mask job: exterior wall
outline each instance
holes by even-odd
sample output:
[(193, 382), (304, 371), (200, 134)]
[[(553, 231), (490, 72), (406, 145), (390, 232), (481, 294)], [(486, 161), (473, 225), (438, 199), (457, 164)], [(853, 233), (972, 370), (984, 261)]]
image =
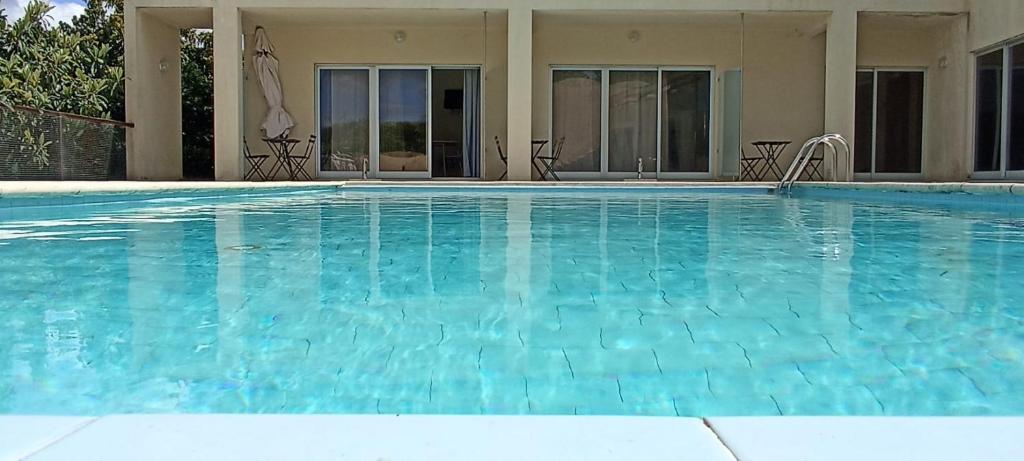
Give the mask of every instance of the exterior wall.
[(127, 130), (127, 178), (135, 180), (179, 180), (182, 176), (181, 101), (181, 67), (179, 29), (164, 22), (160, 18), (144, 9), (140, 10), (126, 8), (126, 57), (126, 119), (135, 123), (135, 128)]
[(782, 28), (752, 25), (747, 27), (744, 42), (743, 65), (743, 106), (742, 133), (743, 147), (749, 155), (754, 155), (750, 143), (755, 141), (780, 139), (793, 141), (779, 160), (780, 167), (786, 168), (801, 146), (808, 139), (824, 133), (825, 51), (825, 34), (806, 33), (794, 28)]
[(1024, 3), (1019, 0), (969, 0), (971, 17), (970, 40), (970, 50), (975, 51), (1009, 39), (1024, 35)]
[(859, 21), (857, 67), (890, 68), (922, 68), (926, 73), (923, 158), (922, 163), (923, 179), (930, 181), (964, 181), (969, 175), (967, 148), (967, 91), (966, 16), (956, 16), (940, 19), (900, 19), (898, 23), (886, 17), (862, 16)]
[[(300, 139), (315, 131), (315, 64), (395, 64), (484, 65), (484, 177), (495, 180), (504, 170), (494, 148), (493, 137), (499, 136), (510, 157), (510, 179), (529, 178), (528, 138), (549, 136), (550, 65), (711, 66), (719, 78), (725, 70), (744, 68), (742, 145), (750, 152), (750, 141), (780, 137), (795, 142), (781, 161), (784, 167), (803, 140), (828, 130), (852, 137), (854, 72), (857, 66), (918, 65), (929, 68), (925, 178), (931, 180), (963, 179), (969, 167), (971, 68), (973, 60), (967, 52), (1024, 33), (1024, 8), (1018, 0), (735, 0), (710, 0), (440, 0), (430, 3), (431, 11), (488, 11), (487, 34), (478, 23), (397, 25), (375, 20), (366, 25), (353, 21), (331, 22), (348, 11), (385, 12), (407, 11), (410, 17), (427, 10), (415, 0), (290, 0), (286, 5), (278, 0), (129, 0), (126, 5), (126, 66), (129, 121), (137, 123), (129, 139), (129, 174), (135, 179), (178, 179), (180, 175), (180, 87), (177, 31), (165, 17), (145, 17), (146, 6), (160, 6), (163, 10), (204, 9), (214, 11), (217, 179), (241, 179), (240, 137), (245, 136), (252, 147), (261, 146), (258, 128), (266, 108), (259, 85), (251, 71), (252, 29), (263, 24), (277, 48), (286, 107), (298, 123), (292, 134)], [(904, 31), (858, 23), (858, 11), (898, 13), (937, 13), (957, 15), (937, 26)], [(828, 21), (826, 25), (748, 21), (740, 34), (739, 11), (752, 15), (798, 16), (811, 14)], [(722, 86), (716, 85), (713, 107), (712, 148), (717, 154), (722, 113)], [(575, 21), (574, 14), (610, 13), (634, 17), (618, 22)], [(690, 19), (677, 23), (664, 19), (682, 13), (712, 18), (705, 22)], [(408, 41), (396, 45), (392, 35), (398, 28), (407, 32)], [(641, 39), (634, 44), (626, 38), (630, 30), (640, 31)], [(161, 73), (154, 71), (163, 56), (170, 67)], [(245, 53), (233, 48), (244, 33)], [(514, 13), (516, 28), (509, 28), (509, 11)], [(322, 19), (308, 11), (322, 11), (331, 15)], [(712, 172), (717, 173), (718, 161), (712, 160)]]
[[(243, 17), (243, 30), (246, 40), (244, 59), (244, 135), (253, 150), (265, 151), (259, 128), (267, 109), (261, 87), (252, 69), (253, 31), (258, 24), (263, 26), (275, 48), (275, 55), (280, 61), (280, 76), (286, 109), (297, 123), (290, 133), (292, 137), (303, 140), (296, 150), (305, 149), (305, 139), (316, 131), (316, 82), (315, 69), (317, 65), (382, 65), (395, 64), (418, 65), (484, 65), (486, 56), (484, 91), (485, 155), (484, 164), (486, 176), (496, 178), (504, 171), (494, 147), (493, 138), (497, 135), (504, 139), (504, 104), (505, 82), (503, 78), (505, 62), (503, 50), (504, 19), (502, 14), (488, 14), (488, 38), (485, 44), (481, 13), (480, 26), (436, 27), (415, 27), (379, 25), (360, 27), (303, 26), (289, 23), (257, 22)], [(403, 43), (396, 43), (392, 35), (399, 29), (405, 31), (407, 38)], [(310, 175), (315, 176), (315, 158), (305, 165)]]

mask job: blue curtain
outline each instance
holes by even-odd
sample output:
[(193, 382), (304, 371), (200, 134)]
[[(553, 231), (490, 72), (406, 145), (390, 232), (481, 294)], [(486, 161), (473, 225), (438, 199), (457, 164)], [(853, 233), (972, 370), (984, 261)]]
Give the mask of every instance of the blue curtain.
[(480, 71), (476, 69), (466, 69), (464, 73), (463, 104), (463, 161), (465, 177), (480, 177)]

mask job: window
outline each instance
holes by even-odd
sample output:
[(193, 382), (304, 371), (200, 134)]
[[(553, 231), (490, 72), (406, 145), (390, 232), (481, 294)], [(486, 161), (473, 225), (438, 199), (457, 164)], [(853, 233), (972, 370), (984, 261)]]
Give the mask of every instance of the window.
[(855, 148), (855, 172), (870, 177), (878, 175), (909, 175), (921, 173), (923, 142), (925, 72), (921, 70), (858, 70), (856, 81)]
[(974, 160), (975, 176), (985, 178), (1020, 177), (1024, 172), (1024, 42), (1012, 45), (1006, 45), (977, 56), (976, 61)]

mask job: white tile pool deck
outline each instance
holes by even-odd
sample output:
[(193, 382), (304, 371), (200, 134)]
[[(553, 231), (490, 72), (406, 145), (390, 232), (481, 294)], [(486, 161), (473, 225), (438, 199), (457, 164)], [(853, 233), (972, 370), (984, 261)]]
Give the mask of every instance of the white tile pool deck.
[[(342, 459), (405, 460), (535, 459), (586, 460), (636, 459), (727, 460), (987, 460), (1024, 459), (1024, 418), (779, 417), (695, 418), (536, 416), (302, 415), (114, 415), (101, 417), (0, 416), (0, 459), (62, 460), (265, 459), (335, 460)], [(512, 187), (520, 186), (709, 187), (771, 187), (771, 183), (590, 182), (582, 183), (539, 183), (334, 181), (309, 183), (193, 182), (0, 182), (0, 197), (104, 193), (291, 188), (307, 186), (477, 186)], [(952, 192), (1024, 195), (1024, 183), (814, 183), (802, 187), (887, 190), (910, 192)]]
[(1024, 458), (1024, 420), (1015, 418), (938, 418), (832, 417), (688, 418), (563, 416), (275, 415), (119, 415), (96, 418), (0, 416), (0, 458), (38, 460), (139, 460), (220, 459), (270, 460), (285, 459), (320, 460), (541, 460), (779, 460), (1004, 460)]

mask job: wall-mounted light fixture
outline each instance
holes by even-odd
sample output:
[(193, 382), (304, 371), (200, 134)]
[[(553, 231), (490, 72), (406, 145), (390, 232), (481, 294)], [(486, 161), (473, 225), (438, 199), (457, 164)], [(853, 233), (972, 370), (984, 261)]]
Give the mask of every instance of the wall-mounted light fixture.
[(940, 57), (938, 62), (938, 66), (940, 69), (944, 69), (948, 67), (948, 58), (947, 56), (943, 56), (941, 57)]
[(167, 71), (169, 66), (166, 60), (165, 59), (161, 59), (158, 64), (158, 68), (160, 72), (165, 72)]
[(399, 30), (395, 32), (394, 33), (393, 38), (396, 44), (401, 44), (405, 42), (407, 38), (405, 31)]
[(627, 33), (627, 38), (630, 42), (635, 43), (639, 41), (641, 37), (640, 31), (636, 30), (632, 30)]

